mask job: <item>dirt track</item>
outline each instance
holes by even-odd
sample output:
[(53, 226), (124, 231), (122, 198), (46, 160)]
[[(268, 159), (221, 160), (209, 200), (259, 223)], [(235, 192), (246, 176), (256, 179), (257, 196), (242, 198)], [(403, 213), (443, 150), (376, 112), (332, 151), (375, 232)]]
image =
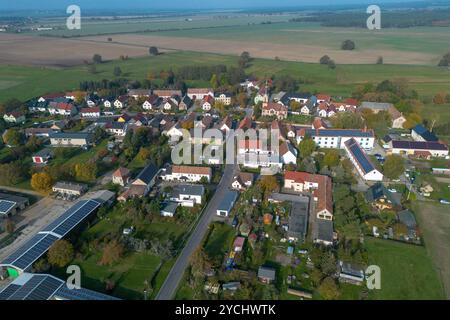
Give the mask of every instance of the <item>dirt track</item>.
[(81, 64), (85, 60), (90, 60), (95, 53), (102, 55), (105, 60), (116, 59), (121, 55), (127, 55), (131, 57), (148, 55), (147, 47), (152, 46), (174, 50), (182, 50), (224, 54), (239, 55), (243, 51), (249, 51), (253, 57), (272, 59), (278, 57), (283, 60), (311, 62), (317, 63), (322, 55), (328, 54), (339, 64), (373, 64), (379, 56), (383, 56), (384, 63), (393, 64), (406, 64), (429, 65), (436, 57), (430, 54), (411, 52), (401, 52), (393, 50), (359, 50), (351, 51), (335, 50), (324, 47), (302, 44), (296, 44), (284, 45), (249, 41), (245, 42), (241, 41), (201, 39), (174, 37), (167, 37), (147, 35), (135, 35), (129, 34), (112, 36), (114, 42), (107, 42), (108, 36), (101, 36), (65, 39), (61, 38), (52, 38), (23, 35), (0, 34), (0, 63), (9, 64), (41, 65), (56, 66), (69, 66)]

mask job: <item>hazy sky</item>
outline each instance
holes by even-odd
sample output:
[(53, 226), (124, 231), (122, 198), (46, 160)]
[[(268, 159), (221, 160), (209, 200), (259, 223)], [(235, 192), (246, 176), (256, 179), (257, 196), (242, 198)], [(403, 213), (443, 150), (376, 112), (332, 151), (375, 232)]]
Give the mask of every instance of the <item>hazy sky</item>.
[(208, 9), (221, 8), (246, 8), (269, 7), (287, 7), (309, 5), (330, 5), (368, 3), (372, 4), (389, 3), (412, 2), (405, 0), (310, 0), (217, 0), (124, 0), (0, 0), (0, 9), (6, 10), (29, 9), (40, 9), (44, 10), (49, 9), (59, 9), (64, 10), (69, 4), (75, 4), (88, 9), (106, 8), (110, 9), (123, 8), (129, 9), (138, 8), (172, 9), (183, 8), (191, 9), (200, 8)]

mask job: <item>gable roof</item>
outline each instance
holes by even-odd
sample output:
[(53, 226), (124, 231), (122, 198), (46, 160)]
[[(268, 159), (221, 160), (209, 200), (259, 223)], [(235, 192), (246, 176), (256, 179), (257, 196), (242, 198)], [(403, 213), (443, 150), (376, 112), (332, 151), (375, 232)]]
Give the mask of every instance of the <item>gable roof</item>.
[(138, 175), (136, 178), (136, 180), (140, 180), (147, 184), (147, 185), (150, 184), (150, 183), (156, 175), (158, 171), (158, 169), (155, 165), (151, 164), (150, 164), (144, 168)]
[(420, 124), (419, 124), (412, 128), (412, 132), (413, 131), (419, 135), (425, 140), (428, 142), (437, 142), (438, 140), (437, 136), (433, 133), (431, 132), (422, 125)]

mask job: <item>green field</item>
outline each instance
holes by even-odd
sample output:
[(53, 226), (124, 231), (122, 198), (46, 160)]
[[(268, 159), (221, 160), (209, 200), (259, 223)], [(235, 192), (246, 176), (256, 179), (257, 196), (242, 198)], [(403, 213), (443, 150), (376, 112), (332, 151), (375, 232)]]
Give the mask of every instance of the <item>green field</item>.
[(366, 246), (368, 251), (369, 263), (380, 266), (381, 270), (381, 290), (371, 290), (368, 296), (372, 299), (383, 300), (397, 299), (399, 300), (430, 299), (444, 299), (444, 295), (443, 288), (436, 271), (424, 247), (401, 243), (387, 240), (373, 239), (366, 239)]

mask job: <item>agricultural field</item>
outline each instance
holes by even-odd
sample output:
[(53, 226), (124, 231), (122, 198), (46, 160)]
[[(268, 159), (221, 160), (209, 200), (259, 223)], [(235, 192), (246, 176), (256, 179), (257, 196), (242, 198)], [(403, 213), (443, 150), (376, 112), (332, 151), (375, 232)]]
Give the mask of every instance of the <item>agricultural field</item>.
[(373, 290), (369, 292), (369, 298), (378, 300), (383, 299), (415, 300), (430, 299), (445, 299), (444, 290), (439, 275), (431, 261), (430, 257), (425, 248), (421, 246), (416, 246), (388, 240), (374, 239), (366, 239), (366, 245), (370, 264), (378, 265), (381, 269), (381, 290)]
[(435, 266), (443, 282), (447, 299), (450, 299), (450, 240), (449, 236), (450, 232), (450, 214), (448, 206), (436, 203), (428, 202), (418, 202), (414, 206), (414, 210), (425, 239), (425, 245), (433, 260)]

